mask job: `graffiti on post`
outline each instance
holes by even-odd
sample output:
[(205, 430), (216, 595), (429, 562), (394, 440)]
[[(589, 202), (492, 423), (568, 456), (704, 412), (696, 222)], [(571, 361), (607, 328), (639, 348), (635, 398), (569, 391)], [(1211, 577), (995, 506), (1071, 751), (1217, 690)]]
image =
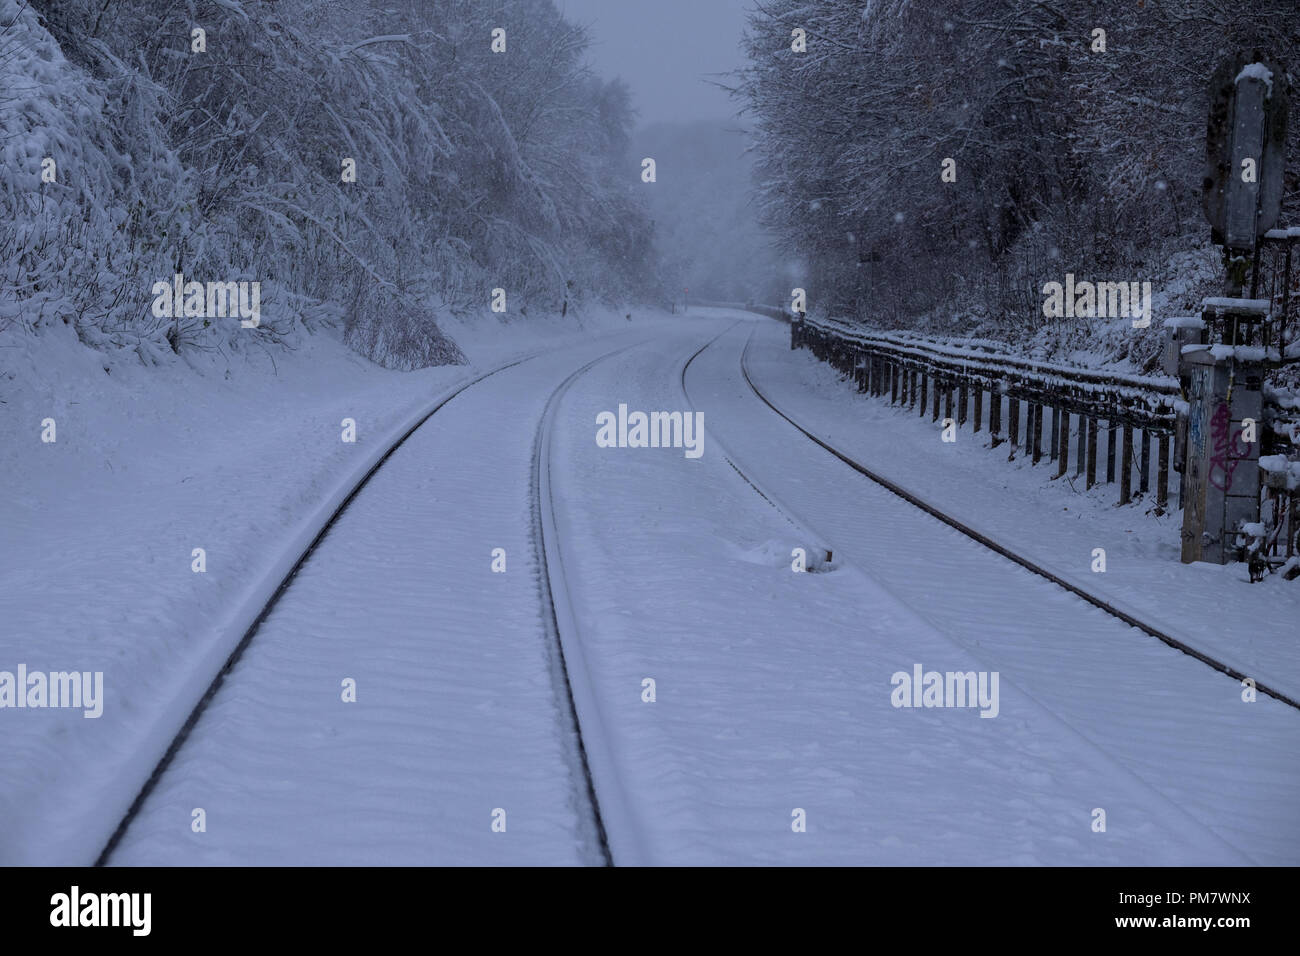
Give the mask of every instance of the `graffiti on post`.
[(1216, 488), (1226, 493), (1232, 486), (1233, 475), (1238, 465), (1249, 456), (1250, 448), (1242, 440), (1242, 428), (1232, 429), (1229, 409), (1227, 403), (1219, 402), (1210, 420), (1210, 436), (1212, 444), (1208, 480)]

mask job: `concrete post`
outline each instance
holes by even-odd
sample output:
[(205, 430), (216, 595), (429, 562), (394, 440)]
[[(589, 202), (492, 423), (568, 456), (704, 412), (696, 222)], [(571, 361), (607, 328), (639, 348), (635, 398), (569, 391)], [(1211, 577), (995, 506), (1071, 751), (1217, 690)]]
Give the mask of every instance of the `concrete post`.
[(1235, 537), (1241, 523), (1259, 520), (1260, 475), (1258, 465), (1259, 443), (1243, 441), (1243, 419), (1253, 419), (1257, 428), (1262, 416), (1262, 362), (1237, 359), (1228, 347), (1205, 347), (1182, 355), (1189, 378), (1189, 402), (1184, 468), (1185, 487), (1182, 550), (1182, 562), (1203, 561), (1222, 564), (1241, 559)]

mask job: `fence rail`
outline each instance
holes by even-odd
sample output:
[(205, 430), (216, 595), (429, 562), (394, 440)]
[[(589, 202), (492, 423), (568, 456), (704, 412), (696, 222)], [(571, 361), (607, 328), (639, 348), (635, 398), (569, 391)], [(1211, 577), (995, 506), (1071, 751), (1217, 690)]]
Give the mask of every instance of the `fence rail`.
[[(975, 434), (986, 428), (993, 448), (1008, 444), (1008, 460), (1026, 456), (1035, 466), (1045, 459), (1056, 466), (1055, 479), (1067, 476), (1073, 463), (1074, 477), (1083, 477), (1089, 489), (1100, 483), (1117, 484), (1121, 506), (1154, 492), (1157, 508), (1167, 509), (1171, 490), (1182, 504), (1181, 482), (1169, 474), (1181, 470), (1182, 426), (1187, 408), (1177, 379), (1107, 372), (1034, 361), (997, 351), (996, 344), (977, 340), (943, 341), (906, 334), (866, 331), (836, 320), (805, 319), (791, 322), (791, 348), (804, 348), (854, 380), (859, 390), (939, 420), (944, 417), (959, 429), (969, 425)], [(1266, 396), (1263, 427), (1265, 459), (1260, 534), (1243, 533), (1240, 544), (1258, 547), (1272, 563), (1290, 562), (1300, 549), (1300, 463), (1295, 463), (1300, 427), (1300, 404), (1290, 397)], [(762, 315), (783, 311), (764, 307)]]
[(1035, 466), (1045, 459), (1056, 464), (1056, 477), (1067, 476), (1073, 450), (1074, 475), (1084, 477), (1088, 489), (1102, 481), (1119, 485), (1120, 505), (1155, 490), (1157, 506), (1165, 508), (1169, 499), (1172, 452), (1179, 408), (1184, 407), (1177, 380), (1112, 374), (1027, 360), (977, 347), (943, 345), (910, 336), (859, 331), (835, 320), (805, 320), (792, 326), (792, 347), (806, 347), (824, 361), (853, 378), (861, 392), (889, 398), (890, 403), (918, 409), (919, 415), (948, 419), (959, 429), (969, 424), (976, 434), (987, 427), (992, 447), (1008, 444), (1008, 460), (1027, 455)]

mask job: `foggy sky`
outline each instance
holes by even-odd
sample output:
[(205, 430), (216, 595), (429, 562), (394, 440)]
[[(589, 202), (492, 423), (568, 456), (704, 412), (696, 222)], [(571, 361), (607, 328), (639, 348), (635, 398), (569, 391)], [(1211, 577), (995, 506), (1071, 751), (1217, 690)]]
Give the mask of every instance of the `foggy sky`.
[(593, 67), (605, 78), (620, 76), (629, 83), (641, 124), (672, 120), (720, 119), (731, 116), (737, 107), (723, 91), (708, 85), (706, 74), (726, 72), (742, 65), (739, 43), (751, 0), (555, 0), (568, 19), (589, 27), (593, 42), (589, 55)]

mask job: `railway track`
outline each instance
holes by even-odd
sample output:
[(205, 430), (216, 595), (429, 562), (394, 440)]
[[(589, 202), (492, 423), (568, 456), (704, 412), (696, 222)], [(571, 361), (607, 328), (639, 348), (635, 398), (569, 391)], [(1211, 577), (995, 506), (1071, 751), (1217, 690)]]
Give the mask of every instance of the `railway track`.
[[(1017, 688), (1037, 707), (1046, 719), (1056, 724), (1086, 748), (1113, 767), (1136, 786), (1168, 807), (1170, 813), (1184, 819), (1189, 826), (1200, 827), (1205, 825), (1188, 811), (1184, 804), (1155, 785), (1145, 775), (1135, 771), (1025, 687)], [(800, 532), (803, 541), (822, 541), (820, 535), (795, 514), (794, 510), (777, 494), (763, 487), (759, 479), (738, 464), (724, 448), (723, 453), (726, 462), (744, 482), (772, 508)], [(849, 458), (789, 417), (760, 390), (748, 371), (746, 359), (757, 326), (756, 322), (741, 353), (741, 371), (743, 379), (756, 397), (805, 436), (847, 464), (856, 465)], [(906, 501), (958, 530), (964, 530), (964, 526), (891, 483), (882, 482), (883, 486)], [(687, 386), (687, 374), (692, 363), (731, 329), (733, 325), (693, 354), (681, 370), (680, 386), (688, 404), (695, 405)], [(1254, 862), (1242, 850), (1219, 836), (1219, 841), (1245, 862)], [(855, 467), (864, 476), (876, 480), (876, 476), (864, 468)], [(979, 654), (978, 649), (971, 648), (953, 639), (969, 653)], [(723, 441), (714, 435), (712, 439), (715, 448), (723, 446)], [(871, 577), (865, 570), (854, 567), (853, 571)], [(987, 543), (981, 537), (974, 539), (983, 544)], [(993, 549), (1001, 554), (1000, 545)], [(1049, 573), (1047, 577), (1057, 583)]]
[(1193, 646), (1186, 641), (1144, 620), (1103, 597), (1093, 593), (972, 527), (870, 468), (819, 435), (780, 406), (758, 386), (750, 372), (748, 358), (754, 335), (752, 331), (741, 354), (740, 362), (742, 377), (755, 396), (777, 415), (814, 443), (864, 477), (996, 554), (1049, 581), (1126, 624), (1188, 655), (1237, 681), (1252, 679), (1257, 691), (1300, 711), (1300, 701), (1238, 670)]
[(624, 863), (643, 862), (644, 853), (630, 819), (611, 748), (604, 733), (600, 711), (583, 652), (564, 567), (554, 503), (552, 460), (554, 425), (560, 403), (573, 384), (594, 366), (634, 346), (628, 346), (600, 356), (573, 372), (550, 396), (541, 416), (532, 451), (532, 506), (534, 551), (554, 684), (572, 730), (575, 778), (581, 781), (579, 797), (595, 842), (601, 866), (615, 865), (614, 844), (619, 848), (618, 859)]
[[(314, 534), (260, 606), (221, 667), (208, 684), (130, 804), (95, 861), (95, 867), (108, 865), (121, 841), (230, 674), (305, 565), (320, 548), (339, 521), (377, 473), (408, 440), (454, 399), (486, 380), (546, 354), (544, 349), (492, 368), (444, 392), (433, 404), (413, 418), (351, 485), (319, 525)], [(598, 847), (602, 863), (612, 862), (587, 763), (586, 751), (573, 700), (573, 692), (556, 623), (568, 603), (554, 600), (551, 575), (561, 580), (554, 520), (550, 515), (549, 496), (549, 438), (555, 411), (561, 397), (582, 374), (600, 362), (641, 343), (633, 343), (601, 355), (570, 375), (552, 392), (542, 414), (533, 450), (534, 536), (539, 559), (543, 604), (542, 615), (555, 650), (553, 663), (558, 663), (557, 687), (564, 689), (575, 737), (576, 759), (570, 770), (585, 781), (585, 796), (579, 793), (579, 804), (585, 800), (590, 807), (591, 841)], [(548, 537), (543, 544), (542, 529), (549, 526)], [(549, 564), (545, 559), (548, 551), (554, 556)]]
[[(565, 572), (563, 516), (556, 503), (563, 500), (563, 488), (557, 488), (554, 472), (557, 423), (564, 398), (585, 374), (601, 363), (645, 343), (638, 341), (603, 353), (570, 373), (549, 395), (539, 416), (530, 457), (531, 534), (540, 607), (555, 700), (568, 738), (564, 749), (578, 817), (578, 834), (592, 863), (602, 865), (643, 865), (652, 862), (648, 846), (635, 818), (631, 794), (627, 791), (586, 656), (571, 592), (572, 580)], [(350, 488), (267, 599), (154, 768), (97, 859), (96, 865), (105, 865), (223, 683), (308, 559), (317, 551), (344, 512), (399, 447), (452, 400), (482, 381), (540, 356), (539, 352), (491, 369), (445, 393), (387, 447)], [(740, 370), (747, 385), (761, 402), (810, 440), (865, 477), (986, 548), (1065, 589), (1112, 616), (1238, 680), (1245, 676), (1211, 657), (1014, 552), (869, 469), (810, 430), (777, 405), (754, 381), (747, 363), (753, 332), (740, 355)], [(726, 461), (749, 486), (812, 541), (816, 536), (727, 455)], [(686, 390), (687, 373), (694, 361), (738, 324), (729, 325), (686, 358), (680, 370), (681, 386), (689, 404), (694, 404)], [(1300, 710), (1294, 699), (1258, 683), (1256, 689)]]
[[(604, 865), (642, 866), (653, 862), (645, 840), (635, 819), (614, 751), (604, 730), (605, 723), (588, 665), (572, 603), (569, 578), (566, 572), (555, 506), (556, 495), (552, 474), (552, 457), (555, 420), (563, 397), (578, 379), (596, 365), (635, 346), (629, 346), (596, 358), (574, 372), (551, 394), (540, 421), (533, 450), (533, 507), (535, 552), (548, 636), (552, 651), (553, 675), (559, 697), (565, 702), (572, 725), (579, 771), (591, 826), (598, 836), (600, 862)], [(691, 364), (702, 353), (739, 322), (730, 325), (684, 359), (680, 374), (682, 383)]]

